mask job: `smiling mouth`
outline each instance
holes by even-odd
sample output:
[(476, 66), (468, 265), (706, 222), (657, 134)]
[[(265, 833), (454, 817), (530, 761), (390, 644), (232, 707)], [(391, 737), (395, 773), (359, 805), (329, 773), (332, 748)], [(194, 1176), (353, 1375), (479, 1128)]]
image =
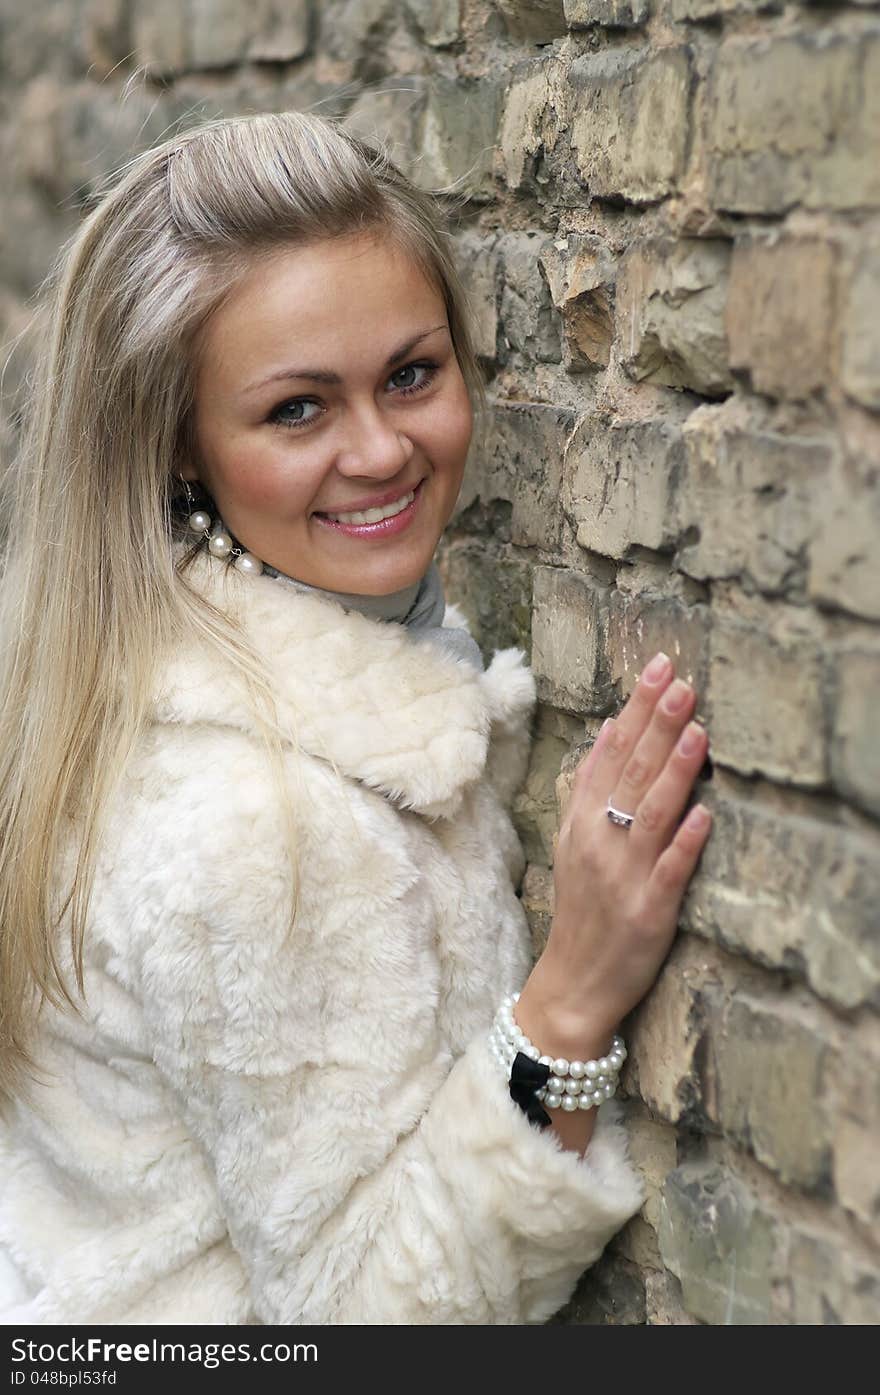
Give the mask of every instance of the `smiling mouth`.
[(326, 514), (316, 511), (313, 516), (319, 524), (338, 533), (351, 537), (382, 539), (395, 536), (408, 528), (415, 515), (419, 512), (425, 482), (423, 478), (415, 488), (382, 508), (359, 511), (340, 515)]
[(407, 507), (414, 499), (416, 490), (412, 489), (394, 501), (382, 507), (371, 508), (366, 510), (336, 513), (317, 511), (319, 516), (334, 522), (357, 525), (377, 523), (393, 517)]

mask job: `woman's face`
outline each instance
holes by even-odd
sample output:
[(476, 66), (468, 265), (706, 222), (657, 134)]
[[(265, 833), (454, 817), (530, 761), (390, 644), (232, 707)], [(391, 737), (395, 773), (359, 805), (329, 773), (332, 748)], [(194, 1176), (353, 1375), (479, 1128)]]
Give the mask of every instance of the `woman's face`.
[[(257, 264), (207, 322), (201, 337), (195, 400), (196, 459), (182, 469), (183, 477), (200, 480), (214, 499), (225, 524), (244, 547), (285, 574), (324, 589), (368, 595), (386, 595), (416, 582), (426, 572), (459, 493), (473, 422), (471, 406), (451, 340), (443, 298), (408, 257), (386, 238), (361, 235), (280, 252)], [(415, 489), (415, 500), (391, 522), (333, 521), (327, 517), (398, 504)]]

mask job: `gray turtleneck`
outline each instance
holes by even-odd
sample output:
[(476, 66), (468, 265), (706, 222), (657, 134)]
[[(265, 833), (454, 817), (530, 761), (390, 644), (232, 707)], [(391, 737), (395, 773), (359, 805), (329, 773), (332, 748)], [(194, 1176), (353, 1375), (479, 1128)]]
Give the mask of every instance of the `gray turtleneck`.
[(340, 604), (345, 610), (355, 610), (378, 621), (399, 623), (407, 627), (414, 642), (425, 642), (434, 644), (479, 669), (484, 667), (481, 650), (465, 629), (443, 626), (445, 600), (441, 578), (436, 564), (432, 562), (422, 579), (394, 593), (377, 596), (341, 593), (316, 587), (288, 576), (264, 563), (263, 571), (286, 585), (302, 591), (308, 591)]

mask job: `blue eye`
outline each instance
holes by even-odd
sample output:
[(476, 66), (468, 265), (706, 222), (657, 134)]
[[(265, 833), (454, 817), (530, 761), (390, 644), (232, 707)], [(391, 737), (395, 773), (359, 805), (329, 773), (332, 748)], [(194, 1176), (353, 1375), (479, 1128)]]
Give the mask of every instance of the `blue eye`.
[[(325, 409), (319, 402), (312, 398), (295, 398), (286, 400), (270, 412), (269, 420), (272, 424), (287, 429), (300, 429), (315, 422)], [(439, 366), (433, 361), (420, 361), (403, 366), (396, 370), (388, 381), (392, 383), (405, 375), (422, 373), (422, 377), (414, 382), (398, 383), (393, 392), (394, 396), (407, 396), (424, 390), (434, 380)], [(306, 415), (305, 410), (308, 406), (316, 409), (314, 414)]]

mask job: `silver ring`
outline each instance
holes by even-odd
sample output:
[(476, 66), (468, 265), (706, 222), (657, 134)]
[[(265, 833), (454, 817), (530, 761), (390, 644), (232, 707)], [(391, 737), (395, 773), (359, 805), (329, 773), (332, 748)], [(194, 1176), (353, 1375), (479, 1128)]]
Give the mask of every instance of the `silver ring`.
[(623, 812), (615, 807), (609, 797), (607, 804), (606, 812), (608, 819), (614, 824), (629, 829), (632, 825), (636, 815)]

